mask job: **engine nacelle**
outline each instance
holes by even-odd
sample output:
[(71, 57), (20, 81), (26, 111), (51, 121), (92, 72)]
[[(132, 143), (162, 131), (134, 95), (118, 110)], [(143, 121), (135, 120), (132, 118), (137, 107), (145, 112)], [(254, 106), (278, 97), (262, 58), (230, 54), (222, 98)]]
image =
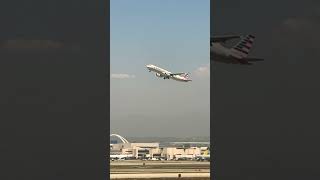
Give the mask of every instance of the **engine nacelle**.
[(163, 77), (161, 74), (157, 73), (156, 72), (156, 76), (159, 77)]

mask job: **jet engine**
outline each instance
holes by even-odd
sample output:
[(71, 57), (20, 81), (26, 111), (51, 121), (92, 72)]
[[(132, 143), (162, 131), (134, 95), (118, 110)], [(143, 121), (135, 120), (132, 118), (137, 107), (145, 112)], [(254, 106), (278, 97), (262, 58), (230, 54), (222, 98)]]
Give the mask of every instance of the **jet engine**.
[(159, 77), (163, 77), (161, 74), (157, 73), (156, 72), (156, 76)]

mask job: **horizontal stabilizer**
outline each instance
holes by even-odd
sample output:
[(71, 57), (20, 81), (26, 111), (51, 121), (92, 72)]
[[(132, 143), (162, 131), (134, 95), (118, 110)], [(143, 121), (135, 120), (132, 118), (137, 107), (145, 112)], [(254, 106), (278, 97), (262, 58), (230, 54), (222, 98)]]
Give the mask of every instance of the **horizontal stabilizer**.
[(245, 58), (245, 60), (253, 62), (258, 61), (264, 61), (264, 59), (258, 58)]

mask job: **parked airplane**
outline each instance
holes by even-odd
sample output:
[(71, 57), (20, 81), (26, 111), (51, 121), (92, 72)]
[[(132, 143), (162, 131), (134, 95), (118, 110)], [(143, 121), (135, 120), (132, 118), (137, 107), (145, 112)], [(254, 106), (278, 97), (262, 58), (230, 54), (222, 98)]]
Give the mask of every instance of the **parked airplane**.
[(157, 77), (165, 79), (173, 79), (173, 80), (185, 82), (192, 81), (191, 79), (188, 79), (188, 73), (180, 72), (182, 73), (172, 73), (166, 70), (151, 64), (147, 65), (146, 66), (150, 73), (151, 71), (155, 72)]
[[(230, 64), (230, 63), (234, 64), (249, 65), (253, 64), (251, 62), (259, 61), (263, 61), (263, 59), (255, 58), (249, 58), (248, 55), (252, 47), (255, 37), (252, 35), (248, 35), (242, 38), (240, 37), (242, 36), (232, 35), (228, 35), (224, 36), (215, 36), (210, 38), (210, 59), (215, 61), (218, 62)], [(241, 38), (241, 39), (234, 47), (230, 48), (228, 48), (222, 45), (222, 43), (224, 43), (229, 40), (234, 39), (238, 39), (236, 38)]]
[(210, 154), (208, 155), (199, 155), (195, 156), (195, 159), (198, 159), (200, 161), (206, 160), (210, 160)]
[(134, 156), (130, 154), (128, 155), (120, 155), (116, 154), (118, 155), (110, 155), (110, 159), (113, 160), (117, 159), (118, 160), (125, 160), (126, 158), (130, 158)]

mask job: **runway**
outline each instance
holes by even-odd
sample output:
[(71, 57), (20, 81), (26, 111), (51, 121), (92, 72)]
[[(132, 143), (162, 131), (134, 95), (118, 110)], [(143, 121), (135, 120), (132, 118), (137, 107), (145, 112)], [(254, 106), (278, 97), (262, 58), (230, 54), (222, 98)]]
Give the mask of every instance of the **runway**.
[(162, 178), (174, 179), (180, 176), (183, 180), (185, 178), (199, 180), (210, 179), (210, 162), (185, 161), (146, 161), (128, 160), (126, 161), (114, 161), (110, 162), (110, 178), (113, 179), (155, 179), (159, 178), (164, 179)]

